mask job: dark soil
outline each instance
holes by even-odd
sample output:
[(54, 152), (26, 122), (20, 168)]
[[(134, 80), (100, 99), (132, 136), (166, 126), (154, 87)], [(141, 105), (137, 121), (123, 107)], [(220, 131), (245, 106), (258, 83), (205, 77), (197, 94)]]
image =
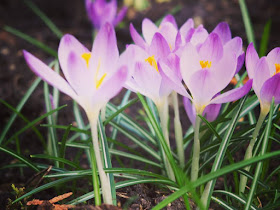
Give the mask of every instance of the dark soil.
[[(22, 49), (28, 50), (47, 63), (53, 59), (41, 50), (2, 29), (6, 25), (13, 27), (41, 41), (56, 50), (59, 42), (57, 38), (37, 16), (20, 0), (1, 0), (0, 7), (0, 98), (15, 107), (19, 102), (36, 77), (28, 68), (22, 56)], [(190, 17), (194, 18), (197, 24), (202, 23), (210, 32), (220, 21), (227, 21), (231, 28), (233, 36), (239, 36), (243, 38), (244, 46), (248, 45), (239, 5), (237, 0), (215, 0), (211, 1), (203, 0), (175, 0), (168, 3), (157, 4), (153, 1), (150, 8), (141, 13), (130, 10), (125, 21), (126, 27), (117, 30), (120, 52), (124, 49), (126, 44), (132, 42), (127, 25), (132, 21), (140, 33), (142, 18), (147, 17), (154, 21), (162, 17), (178, 4), (183, 7), (175, 16), (179, 27)], [(33, 2), (52, 20), (63, 33), (71, 33), (90, 49), (91, 45), (91, 25), (85, 12), (83, 0), (50, 0), (46, 1), (34, 0)], [(248, 9), (250, 13), (258, 44), (260, 41), (264, 26), (268, 20), (272, 19), (272, 27), (268, 49), (269, 50), (280, 45), (280, 18), (279, 14), (280, 8), (280, 1), (252, 0), (247, 0)], [(141, 184), (125, 188), (118, 191), (118, 203), (120, 207), (126, 207), (132, 209), (150, 209), (172, 192), (154, 185), (145, 185)], [(26, 170), (22, 174), (19, 169), (0, 170), (0, 208), (3, 209), (8, 198), (14, 199), (11, 193), (11, 183), (18, 187), (25, 186), (29, 178), (34, 175), (34, 171)], [(21, 112), (27, 119), (32, 120), (45, 113), (43, 89), (42, 84), (32, 95)], [(27, 158), (31, 154), (44, 153), (41, 143), (36, 139), (31, 131), (27, 131), (19, 137), (21, 150)], [(61, 104), (70, 104), (60, 112), (59, 124), (66, 125), (75, 122), (71, 113), (71, 100), (68, 96), (62, 95)], [(0, 103), (0, 131), (2, 131), (12, 112)], [(1, 167), (16, 162), (16, 160), (5, 154), (0, 152)], [(36, 197), (46, 201), (57, 195), (55, 190), (47, 190)], [(25, 125), (21, 120), (16, 120), (7, 136), (9, 137)], [(177, 200), (166, 209), (184, 209), (183, 201)], [(183, 129), (187, 130), (188, 120), (183, 120)], [(8, 147), (16, 151), (16, 146), (12, 142)], [(38, 126), (39, 130), (46, 134), (46, 129)], [(84, 206), (83, 209), (90, 209), (94, 206)], [(103, 205), (102, 209), (113, 209)], [(186, 115), (182, 113), (182, 119), (186, 119)], [(181, 113), (185, 112), (181, 106)], [(136, 110), (130, 110), (131, 114)], [(68, 155), (69, 159), (74, 158)]]

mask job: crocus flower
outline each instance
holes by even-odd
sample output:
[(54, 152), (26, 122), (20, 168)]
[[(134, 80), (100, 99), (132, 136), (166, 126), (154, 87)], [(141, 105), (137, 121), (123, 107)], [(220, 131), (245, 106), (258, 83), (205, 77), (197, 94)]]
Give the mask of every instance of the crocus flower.
[(144, 39), (141, 37), (134, 27), (133, 24), (130, 24), (130, 31), (132, 38), (136, 45), (137, 45), (145, 49), (151, 44), (153, 37), (156, 33), (160, 33), (165, 39), (166, 40), (171, 51), (175, 51), (176, 49), (176, 41), (181, 39), (181, 37), (178, 37), (179, 31), (183, 34), (185, 34), (192, 28), (194, 24), (192, 19), (187, 20), (183, 25), (178, 32), (178, 27), (174, 17), (172, 15), (168, 15), (163, 18), (158, 28), (150, 19), (146, 18), (142, 21), (142, 31)]
[(253, 80), (253, 88), (260, 102), (261, 109), (267, 112), (269, 111), (271, 102), (273, 96), (275, 99), (275, 104), (280, 104), (280, 73), (279, 75), (280, 69), (280, 48), (275, 48), (269, 52), (267, 56), (260, 58), (259, 57), (252, 43), (247, 47), (246, 58), (246, 66), (249, 78)]
[(123, 19), (126, 14), (127, 10), (127, 7), (123, 7), (119, 12), (117, 15), (117, 0), (110, 0), (112, 1), (108, 2), (105, 0), (85, 0), (86, 9), (89, 17), (94, 27), (99, 30), (103, 24), (107, 23), (106, 22), (110, 23), (114, 26), (115, 26)]
[[(206, 107), (201, 115), (205, 117), (207, 121), (211, 122), (215, 120), (218, 116), (221, 108), (221, 104), (211, 104), (207, 106)], [(185, 110), (190, 120), (194, 127), (195, 123), (195, 119), (197, 114), (196, 113), (195, 107), (187, 97), (183, 97), (183, 102)]]
[(28, 52), (24, 50), (24, 56), (29, 66), (34, 73), (50, 84), (71, 97), (79, 103), (84, 109), (90, 122), (92, 131), (92, 138), (101, 184), (103, 195), (104, 203), (112, 204), (112, 199), (110, 185), (108, 178), (104, 171), (99, 146), (97, 132), (97, 120), (100, 109), (113, 97), (120, 91), (127, 77), (127, 66), (119, 66), (119, 54), (116, 41), (116, 37), (114, 29), (112, 25), (107, 22), (100, 30), (95, 39), (91, 52), (86, 48), (74, 37), (68, 34), (63, 36), (60, 42), (58, 53), (58, 57), (60, 65), (66, 79), (58, 74), (37, 58)]

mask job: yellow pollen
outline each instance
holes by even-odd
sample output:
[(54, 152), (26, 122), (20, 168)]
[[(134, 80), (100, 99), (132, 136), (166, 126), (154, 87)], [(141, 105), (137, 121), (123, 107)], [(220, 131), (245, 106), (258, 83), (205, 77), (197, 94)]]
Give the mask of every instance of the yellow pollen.
[(104, 73), (102, 77), (99, 79), (98, 78), (99, 71), (101, 66), (101, 61), (99, 58), (98, 63), (98, 64), (95, 74), (95, 78), (94, 78), (96, 86), (96, 89), (98, 89), (102, 83), (107, 74), (108, 73)]
[(81, 56), (86, 62), (87, 67), (89, 67), (89, 61), (91, 57), (91, 53), (83, 53)]
[(154, 56), (155, 55), (151, 56), (144, 60), (147, 62), (155, 69), (159, 72), (156, 60), (155, 60)]
[(280, 64), (277, 64), (276, 62), (275, 66), (276, 70), (274, 74), (274, 75), (278, 73), (280, 73)]
[(210, 61), (202, 61), (201, 59), (200, 64), (203, 69), (206, 68), (210, 68), (212, 64), (212, 62)]

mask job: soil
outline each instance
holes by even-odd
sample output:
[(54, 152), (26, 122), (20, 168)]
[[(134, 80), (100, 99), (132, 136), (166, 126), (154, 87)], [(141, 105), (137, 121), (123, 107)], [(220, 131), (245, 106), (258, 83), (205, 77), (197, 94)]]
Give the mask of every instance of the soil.
[[(15, 107), (19, 102), (36, 77), (28, 68), (22, 56), (22, 49), (26, 49), (47, 63), (53, 59), (41, 50), (4, 30), (3, 26), (10, 26), (39, 40), (56, 50), (59, 43), (57, 38), (40, 19), (26, 6), (22, 0), (1, 0), (0, 7), (0, 98)], [(132, 42), (127, 25), (132, 22), (138, 31), (141, 32), (141, 22), (145, 16), (154, 21), (160, 18), (172, 10), (175, 6), (179, 5), (183, 8), (174, 15), (180, 27), (188, 18), (194, 18), (196, 24), (203, 24), (210, 32), (221, 20), (229, 23), (233, 36), (239, 36), (243, 39), (244, 47), (248, 44), (240, 10), (238, 0), (215, 0), (211, 1), (203, 0), (175, 0), (160, 4), (153, 1), (148, 9), (142, 12), (136, 12), (130, 9), (127, 17), (124, 21), (125, 27), (116, 29), (120, 52), (124, 49), (126, 44)], [(63, 33), (69, 33), (74, 35), (86, 46), (90, 49), (92, 36), (91, 31), (92, 27), (85, 12), (84, 1), (80, 0), (50, 0), (46, 1), (34, 0), (33, 2), (50, 18)], [(246, 0), (256, 36), (257, 44), (259, 44), (265, 23), (271, 19), (272, 25), (268, 50), (280, 45), (280, 18), (279, 14), (280, 6), (280, 1), (252, 0)], [(118, 202), (120, 207), (132, 209), (150, 209), (172, 192), (154, 185), (146, 185), (142, 184), (125, 188), (118, 191)], [(12, 198), (11, 184), (13, 183), (17, 186), (24, 186), (29, 178), (34, 175), (34, 171), (26, 170), (22, 173), (17, 169), (0, 170), (0, 206), (3, 210), (8, 198)], [(45, 113), (43, 89), (42, 83), (35, 91), (24, 107), (21, 112), (27, 119), (32, 120)], [(27, 157), (31, 154), (44, 153), (40, 141), (36, 140), (32, 132), (28, 131), (19, 136), (21, 151)], [(61, 95), (61, 104), (70, 104), (60, 112), (59, 124), (66, 125), (75, 122), (71, 113), (71, 99), (67, 96)], [(0, 107), (0, 131), (2, 131), (12, 113), (1, 102)], [(7, 136), (11, 136), (26, 124), (21, 120), (17, 119), (11, 128)], [(55, 190), (47, 190), (36, 197), (46, 201), (57, 195)], [(1, 167), (17, 161), (0, 151)], [(166, 209), (184, 209), (183, 201), (177, 200)], [(188, 120), (183, 120), (183, 129), (187, 130)], [(9, 148), (16, 150), (16, 143), (10, 143)], [(40, 131), (47, 133), (45, 128), (37, 126)], [(88, 210), (94, 206), (83, 206)], [(113, 209), (103, 205), (102, 209)], [(182, 119), (187, 119), (185, 114), (182, 114)], [(184, 112), (182, 105), (179, 111)], [(136, 112), (133, 107), (130, 113)], [(119, 99), (114, 99), (117, 104)]]

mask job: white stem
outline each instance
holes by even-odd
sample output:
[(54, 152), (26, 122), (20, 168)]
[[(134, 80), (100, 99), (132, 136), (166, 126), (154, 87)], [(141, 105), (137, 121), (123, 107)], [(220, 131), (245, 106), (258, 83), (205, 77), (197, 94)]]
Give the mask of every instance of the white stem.
[(99, 174), (100, 181), (101, 185), (103, 201), (106, 204), (113, 204), (111, 191), (111, 187), (110, 183), (109, 178), (105, 172), (103, 166), (103, 164), (100, 151), (98, 137), (97, 123), (98, 115), (92, 114), (94, 115), (88, 114), (89, 121), (91, 126), (92, 140), (95, 157)]

